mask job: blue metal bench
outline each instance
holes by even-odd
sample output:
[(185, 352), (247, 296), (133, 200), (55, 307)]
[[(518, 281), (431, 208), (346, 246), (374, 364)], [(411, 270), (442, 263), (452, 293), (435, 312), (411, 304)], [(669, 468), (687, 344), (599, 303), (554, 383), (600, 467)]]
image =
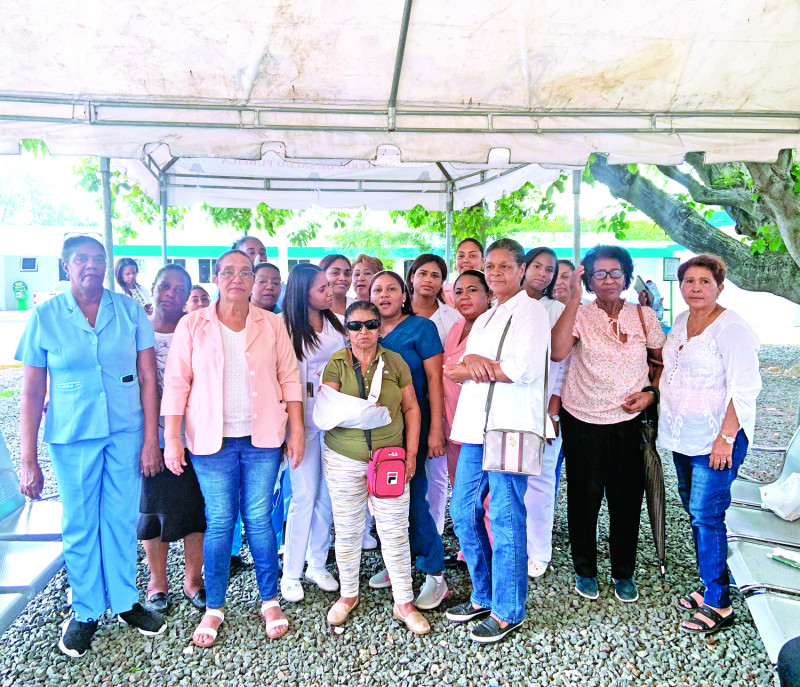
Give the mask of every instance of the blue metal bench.
[(43, 590), (64, 565), (61, 537), (61, 504), (55, 501), (27, 501), (19, 491), (19, 482), (4, 439), (0, 433), (0, 518), (0, 635), (10, 626), (23, 610), (28, 602)]

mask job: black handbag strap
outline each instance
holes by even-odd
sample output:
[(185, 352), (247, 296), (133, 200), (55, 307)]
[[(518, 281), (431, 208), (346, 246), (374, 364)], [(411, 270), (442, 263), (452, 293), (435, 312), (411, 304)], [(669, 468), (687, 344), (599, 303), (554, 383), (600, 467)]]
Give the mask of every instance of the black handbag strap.
[[(486, 416), (484, 428), (484, 435), (488, 427), (488, 420), (494, 389), (496, 382), (491, 380), (490, 384), (485, 408)], [(496, 360), (499, 361), (505, 338), (509, 330), (513, 316), (513, 314), (508, 320), (503, 331), (500, 339), (496, 356)]]
[[(353, 363), (353, 367), (359, 387), (359, 393), (361, 398), (366, 400), (366, 396), (364, 380), (361, 368), (361, 365), (357, 358), (351, 353)], [(370, 456), (372, 455), (371, 430), (365, 429), (364, 432)]]

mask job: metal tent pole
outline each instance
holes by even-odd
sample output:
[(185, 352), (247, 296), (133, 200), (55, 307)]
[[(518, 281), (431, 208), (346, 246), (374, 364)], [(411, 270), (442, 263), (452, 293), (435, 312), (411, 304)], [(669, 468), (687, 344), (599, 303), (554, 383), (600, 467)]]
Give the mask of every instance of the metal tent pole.
[(582, 171), (578, 170), (574, 170), (572, 174), (573, 198), (573, 262), (576, 266), (580, 263), (581, 257), (581, 229), (580, 206), (581, 180)]
[(446, 185), (446, 234), (445, 261), (449, 271), (451, 268), (452, 240), (453, 216), (453, 201), (454, 185), (452, 181), (448, 181)]
[(166, 174), (162, 172), (159, 176), (160, 206), (162, 239), (161, 262), (162, 266), (167, 264), (167, 199)]
[(114, 268), (113, 241), (112, 222), (112, 203), (110, 183), (110, 159), (107, 157), (100, 157), (99, 161), (102, 195), (103, 223), (103, 242), (107, 258), (105, 278), (105, 287), (111, 291), (115, 291)]

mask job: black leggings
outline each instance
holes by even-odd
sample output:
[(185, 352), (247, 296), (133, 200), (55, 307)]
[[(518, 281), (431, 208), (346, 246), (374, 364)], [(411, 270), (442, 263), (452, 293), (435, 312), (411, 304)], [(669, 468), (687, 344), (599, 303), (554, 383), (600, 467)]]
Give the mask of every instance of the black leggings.
[(582, 422), (562, 408), (563, 447), (567, 472), (568, 526), (572, 556), (575, 572), (582, 577), (597, 577), (597, 552), (596, 527), (603, 496), (607, 498), (610, 522), (610, 548), (612, 577), (616, 579), (632, 578), (634, 574), (641, 508), (644, 491), (644, 468), (641, 441), (641, 423), (639, 417), (613, 424), (603, 425)]

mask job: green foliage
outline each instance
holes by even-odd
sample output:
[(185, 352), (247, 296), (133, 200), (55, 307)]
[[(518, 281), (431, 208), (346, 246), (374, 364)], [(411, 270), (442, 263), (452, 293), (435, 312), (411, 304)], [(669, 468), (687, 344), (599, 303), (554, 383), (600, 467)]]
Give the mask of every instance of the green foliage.
[(19, 144), (23, 149), (37, 157), (44, 156), (49, 156), (49, 152), (45, 143), (39, 139), (22, 139)]
[[(119, 242), (124, 245), (127, 239), (137, 237), (137, 232), (133, 227), (130, 217), (120, 212), (118, 201), (122, 201), (128, 212), (139, 221), (146, 224), (154, 225), (160, 222), (160, 206), (142, 190), (139, 185), (129, 183), (126, 177), (121, 172), (112, 169), (110, 173), (111, 207), (112, 225), (117, 233)], [(98, 206), (102, 208), (101, 176), (98, 157), (85, 157), (80, 159), (73, 171), (78, 178), (77, 184), (95, 196)], [(181, 227), (186, 213), (186, 207), (167, 207), (167, 227)]]
[(764, 225), (757, 230), (757, 234), (756, 238), (748, 237), (741, 238), (742, 243), (749, 244), (752, 255), (763, 254), (770, 250), (779, 253), (787, 253), (788, 250), (776, 225)]
[[(518, 190), (508, 194), (492, 203), (482, 201), (472, 206), (454, 212), (452, 232), (454, 244), (466, 237), (477, 238), (485, 245), (492, 239), (517, 234), (526, 230), (527, 225), (536, 218), (544, 218), (549, 216), (555, 211), (555, 204), (552, 199), (554, 191), (563, 192), (567, 176), (562, 174), (543, 193), (540, 189), (528, 183)], [(428, 242), (435, 236), (444, 236), (446, 232), (446, 213), (426, 210), (419, 205), (408, 211), (389, 212), (393, 222), (403, 219), (409, 228), (423, 231), (419, 239), (423, 243)]]
[(389, 256), (394, 249), (406, 247), (413, 247), (418, 253), (431, 252), (432, 248), (432, 233), (414, 227), (407, 231), (398, 231), (388, 232), (365, 227), (369, 212), (366, 208), (361, 208), (355, 216), (350, 216), (345, 213), (336, 213), (334, 224), (340, 228), (339, 232), (329, 235), (329, 239), (346, 254), (353, 256), (362, 252), (379, 258), (389, 270), (394, 267), (395, 260)]

